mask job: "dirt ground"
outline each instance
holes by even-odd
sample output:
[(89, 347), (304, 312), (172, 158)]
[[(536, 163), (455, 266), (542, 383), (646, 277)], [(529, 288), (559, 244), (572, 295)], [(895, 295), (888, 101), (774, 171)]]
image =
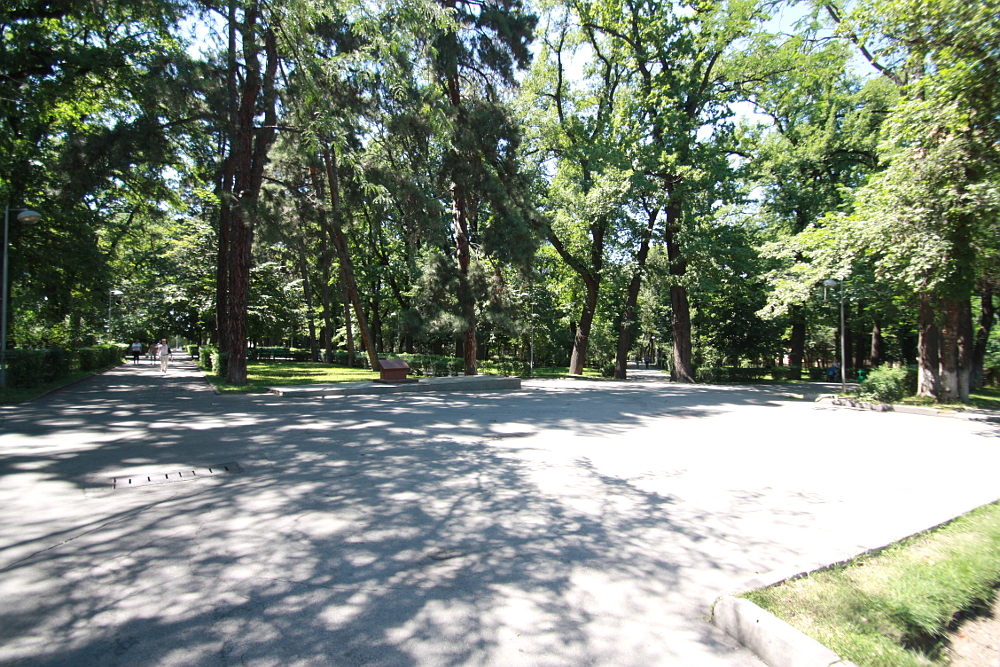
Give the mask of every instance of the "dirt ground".
[(997, 597), (990, 613), (967, 621), (960, 626), (951, 636), (949, 654), (951, 667), (1000, 667), (1000, 596)]

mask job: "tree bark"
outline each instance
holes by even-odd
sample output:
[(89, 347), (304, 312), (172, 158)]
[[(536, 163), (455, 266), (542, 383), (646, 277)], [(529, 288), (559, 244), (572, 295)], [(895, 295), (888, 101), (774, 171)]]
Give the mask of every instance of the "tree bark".
[(353, 324), (350, 310), (350, 297), (345, 282), (343, 267), (341, 267), (341, 278), (340, 282), (343, 310), (345, 325), (347, 352), (347, 365), (352, 368), (355, 364), (355, 347), (353, 331)]
[(959, 364), (959, 314), (956, 302), (947, 299), (943, 304), (945, 319), (941, 332), (942, 344), (940, 358), (940, 401), (945, 402), (954, 402), (959, 400), (960, 391)]
[(979, 319), (972, 356), (972, 363), (970, 375), (970, 391), (979, 390), (984, 386), (984, 369), (987, 344), (996, 315), (996, 310), (992, 285), (986, 284), (982, 290), (980, 300), (981, 306)]
[(939, 370), (940, 360), (940, 349), (939, 344), (940, 332), (935, 320), (934, 298), (930, 293), (922, 293), (919, 298), (918, 323), (918, 383), (917, 396), (938, 398), (941, 390)]
[(330, 214), (327, 218), (328, 228), (332, 243), (340, 261), (342, 278), (346, 296), (353, 308), (358, 325), (359, 332), (373, 370), (379, 370), (377, 354), (374, 342), (361, 301), (355, 277), (353, 264), (347, 239), (340, 223), (341, 209), (339, 199), (339, 170), (335, 150), (329, 144), (324, 147), (323, 158), (327, 179), (328, 192), (331, 206)]
[(884, 355), (884, 342), (881, 331), (880, 324), (876, 318), (873, 324), (871, 335), (871, 341), (869, 357), (869, 362), (872, 368), (876, 368), (882, 363), (882, 359)]
[(789, 358), (789, 365), (793, 370), (794, 379), (801, 379), (801, 373), (804, 357), (806, 337), (806, 329), (805, 312), (802, 306), (796, 305), (791, 307), (791, 314), (790, 316), (792, 323)]
[(304, 244), (300, 241), (298, 249), (299, 268), (301, 277), (303, 282), (303, 289), (307, 315), (306, 314), (308, 336), (310, 352), (310, 359), (314, 362), (319, 361), (315, 322), (313, 310), (313, 299), (311, 283), (309, 278), (308, 265), (306, 258)]
[(459, 273), (458, 301), (465, 326), (462, 338), (464, 373), (467, 377), (477, 375), (476, 302), (469, 279), (469, 270), (471, 263), (471, 240), (469, 235), (468, 206), (463, 186), (453, 180), (451, 184), (453, 229)]
[[(692, 345), (690, 307), (686, 288), (680, 284), (675, 284), (670, 287), (672, 317), (671, 322), (673, 338), (673, 368), (671, 374), (672, 381), (691, 383), (695, 382), (692, 360)], [(665, 240), (667, 244), (669, 267), (669, 274), (680, 280), (686, 273), (686, 261), (682, 260), (677, 236), (680, 223), (680, 209), (676, 205), (667, 208), (667, 223), (665, 227)]]
[(324, 324), (322, 338), (322, 344), (324, 351), (324, 362), (333, 363), (333, 348), (332, 344), (333, 336), (333, 310), (330, 286), (331, 278), (332, 252), (330, 252), (326, 238), (321, 237), (321, 251), (319, 257), (322, 281), (321, 286), (322, 314)]
[(569, 375), (583, 375), (589, 343), (589, 338), (596, 310), (600, 284), (600, 280), (589, 275), (583, 276), (586, 293), (579, 323), (575, 330), (570, 360)]
[[(228, 363), (227, 382), (236, 385), (245, 384), (247, 379), (247, 313), (249, 297), (249, 278), (252, 261), (253, 230), (251, 217), (259, 196), (268, 153), (275, 137), (277, 95), (274, 83), (277, 70), (277, 44), (274, 32), (269, 28), (263, 30), (265, 66), (262, 74), (259, 60), (260, 50), (256, 37), (259, 8), (256, 4), (245, 8), (242, 29), (245, 73), (241, 90), (235, 138), (232, 154), (234, 173), (232, 197), (235, 201), (230, 239), (228, 289), (229, 310), (228, 325)], [(263, 113), (263, 126), (257, 127), (256, 118)]]

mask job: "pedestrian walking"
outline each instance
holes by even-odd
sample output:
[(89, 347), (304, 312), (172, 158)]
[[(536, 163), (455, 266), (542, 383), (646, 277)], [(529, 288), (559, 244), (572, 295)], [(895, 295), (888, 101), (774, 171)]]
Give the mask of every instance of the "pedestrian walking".
[(142, 351), (142, 345), (136, 338), (130, 347), (133, 358), (133, 364), (138, 365), (140, 356)]
[(171, 355), (171, 349), (165, 338), (159, 342), (157, 353), (159, 358), (162, 374), (166, 374)]

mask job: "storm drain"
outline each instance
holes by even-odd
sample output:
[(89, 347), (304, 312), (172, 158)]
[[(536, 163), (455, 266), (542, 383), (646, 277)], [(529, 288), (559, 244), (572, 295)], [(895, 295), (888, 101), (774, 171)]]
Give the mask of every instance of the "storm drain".
[(153, 485), (189, 481), (200, 479), (236, 474), (244, 472), (243, 468), (236, 462), (231, 462), (207, 467), (193, 468), (169, 472), (148, 473), (135, 474), (130, 476), (112, 477), (110, 484), (112, 489), (118, 490)]

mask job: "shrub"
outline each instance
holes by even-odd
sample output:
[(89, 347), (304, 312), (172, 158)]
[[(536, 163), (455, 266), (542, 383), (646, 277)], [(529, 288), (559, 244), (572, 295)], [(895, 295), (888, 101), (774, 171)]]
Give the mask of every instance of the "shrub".
[(99, 370), (120, 363), (124, 357), (127, 346), (114, 344), (106, 344), (80, 348), (77, 352), (80, 371), (86, 371)]
[(798, 380), (801, 379), (802, 371), (801, 366), (774, 366), (771, 370), (771, 376), (773, 380), (778, 381)]
[(817, 367), (811, 367), (808, 369), (809, 375), (809, 381), (825, 381), (828, 379), (827, 372), (827, 368)]
[(720, 383), (726, 381), (727, 377), (726, 368), (715, 366), (704, 366), (696, 369), (695, 374), (695, 381), (699, 383), (708, 383), (706, 384)]
[(12, 349), (7, 351), (7, 370), (9, 386), (19, 388), (27, 388), (44, 383), (45, 370), (45, 350)]
[(194, 344), (184, 345), (186, 352), (190, 355), (192, 359), (199, 358), (199, 345)]
[(198, 348), (198, 358), (199, 364), (205, 371), (212, 371), (212, 359), (214, 354), (218, 352), (216, 347), (209, 345), (205, 345)]
[(229, 352), (222, 352), (217, 349), (214, 349), (211, 358), (211, 368), (218, 377), (225, 379), (227, 375)]
[(614, 377), (616, 367), (615, 363), (611, 362), (606, 364), (601, 367), (601, 377)]
[(903, 368), (891, 368), (883, 366), (873, 370), (868, 377), (860, 386), (857, 392), (858, 399), (882, 403), (891, 403), (901, 400), (905, 394), (907, 370)]

